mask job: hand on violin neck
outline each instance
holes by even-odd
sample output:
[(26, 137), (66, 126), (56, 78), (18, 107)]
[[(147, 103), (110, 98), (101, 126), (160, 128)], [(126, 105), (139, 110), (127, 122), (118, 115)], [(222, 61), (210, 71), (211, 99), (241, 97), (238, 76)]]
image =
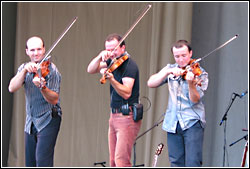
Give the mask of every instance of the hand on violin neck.
[(100, 71), (101, 75), (102, 74), (105, 79), (110, 79), (114, 77), (113, 74), (109, 72), (107, 68), (104, 68), (100, 69)]
[(204, 81), (202, 79), (195, 75), (191, 72), (188, 72), (185, 77), (189, 85), (196, 86), (201, 86), (201, 82)]
[(107, 70), (107, 68), (102, 68), (101, 70), (100, 68), (100, 72), (103, 76)]
[(36, 77), (33, 78), (33, 83), (34, 83), (36, 87), (41, 88), (45, 86), (46, 84), (46, 82), (44, 78), (42, 77), (40, 78), (36, 76)]
[(190, 71), (188, 71), (186, 75), (186, 80), (188, 81), (192, 81), (190, 82), (194, 81), (195, 77), (195, 75)]
[(105, 75), (106, 79), (111, 80), (115, 79), (114, 78), (114, 75), (111, 73), (107, 71), (106, 73), (105, 71)]

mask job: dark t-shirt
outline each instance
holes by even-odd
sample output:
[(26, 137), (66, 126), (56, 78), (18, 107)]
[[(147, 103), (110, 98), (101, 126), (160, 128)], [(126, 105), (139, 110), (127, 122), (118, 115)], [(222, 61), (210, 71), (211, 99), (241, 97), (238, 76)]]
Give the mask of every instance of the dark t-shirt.
[[(128, 103), (130, 107), (131, 105), (132, 107), (133, 103), (138, 103), (139, 93), (139, 70), (137, 65), (130, 57), (125, 61), (116, 69), (112, 72), (114, 76), (114, 77), (119, 83), (123, 84), (122, 82), (122, 78), (127, 77), (129, 77), (135, 79), (132, 91), (132, 93), (129, 99), (126, 100), (124, 99), (119, 95), (118, 94), (110, 84), (110, 92), (111, 102), (110, 106), (113, 108), (119, 108), (123, 105)], [(107, 65), (109, 65), (111, 62), (112, 61), (107, 61)]]

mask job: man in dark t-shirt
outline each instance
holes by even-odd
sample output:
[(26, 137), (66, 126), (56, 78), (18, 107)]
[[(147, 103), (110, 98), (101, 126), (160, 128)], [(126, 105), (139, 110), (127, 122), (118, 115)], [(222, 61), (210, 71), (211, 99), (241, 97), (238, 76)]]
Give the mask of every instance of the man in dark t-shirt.
[[(131, 167), (131, 154), (132, 148), (138, 133), (141, 126), (141, 119), (137, 123), (133, 119), (133, 111), (132, 106), (134, 103), (138, 103), (139, 93), (139, 70), (135, 62), (131, 59), (130, 55), (126, 52), (125, 47), (125, 42), (120, 42), (121, 36), (117, 34), (111, 34), (106, 38), (105, 43), (105, 50), (101, 51), (98, 56), (93, 59), (88, 66), (88, 73), (97, 73), (99, 72), (103, 74), (103, 84), (107, 78), (110, 82), (110, 102), (111, 110), (109, 122), (109, 129), (108, 133), (109, 139), (110, 167)], [(117, 64), (117, 68), (110, 70), (114, 64)]]

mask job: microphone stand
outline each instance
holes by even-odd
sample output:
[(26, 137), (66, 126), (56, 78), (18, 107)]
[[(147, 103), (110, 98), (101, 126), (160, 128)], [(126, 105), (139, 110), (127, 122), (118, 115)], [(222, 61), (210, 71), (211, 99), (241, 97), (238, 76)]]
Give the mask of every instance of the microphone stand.
[[(136, 149), (135, 151), (136, 147), (136, 140), (137, 140), (151, 130), (155, 127), (159, 125), (159, 124), (163, 122), (164, 119), (162, 119), (162, 120), (157, 123), (156, 123), (150, 128), (136, 138), (134, 145), (133, 144), (134, 154), (133, 167), (139, 167), (144, 166), (144, 164), (138, 165), (136, 165)], [(164, 112), (163, 116), (165, 114)]]
[(238, 142), (243, 139), (248, 140), (248, 134), (246, 134), (246, 135), (234, 142), (229, 145), (230, 147), (237, 143)]
[(224, 122), (222, 121), (225, 121), (224, 130), (224, 139), (223, 154), (223, 168), (225, 165), (225, 158), (226, 144), (226, 126), (227, 114), (232, 105), (234, 101), (237, 96), (235, 93), (233, 93), (234, 95), (232, 98), (230, 103), (221, 121), (219, 125), (220, 125)]
[(232, 96), (232, 99), (223, 117), (220, 123), (220, 126), (223, 122), (224, 121), (228, 120), (227, 119), (227, 114), (232, 105), (234, 101), (237, 96), (235, 93), (233, 98)]
[(107, 167), (105, 166), (106, 162), (105, 161), (103, 162), (96, 162), (95, 161), (94, 166), (99, 165), (101, 165), (103, 167)]

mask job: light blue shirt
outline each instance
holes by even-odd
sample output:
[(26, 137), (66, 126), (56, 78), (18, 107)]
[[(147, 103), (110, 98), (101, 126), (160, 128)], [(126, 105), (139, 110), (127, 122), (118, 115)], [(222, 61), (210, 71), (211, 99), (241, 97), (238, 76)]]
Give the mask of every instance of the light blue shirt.
[[(201, 84), (201, 86), (197, 85), (197, 91), (199, 92), (201, 100), (197, 103), (194, 103), (190, 100), (189, 95), (189, 87), (187, 81), (182, 78), (181, 76), (177, 77), (175, 77), (171, 74), (163, 81), (161, 85), (165, 83), (167, 83), (169, 88), (169, 94), (168, 105), (162, 127), (162, 129), (166, 131), (171, 133), (175, 133), (176, 131), (177, 123), (178, 121), (183, 131), (189, 128), (195, 124), (199, 119), (202, 123), (202, 127), (205, 127), (205, 110), (204, 106), (202, 102), (202, 98), (204, 95), (204, 91), (207, 89), (208, 85), (208, 74), (204, 69), (200, 67), (201, 71), (202, 69), (202, 73), (199, 77), (197, 77), (202, 79)], [(168, 64), (169, 69), (170, 68), (177, 67), (179, 66), (176, 64)]]
[[(41, 93), (40, 88), (36, 87), (32, 81), (34, 77), (34, 75), (33, 74), (28, 72), (26, 75), (24, 82), (25, 93), (26, 103), (26, 119), (24, 131), (30, 134), (31, 130), (32, 121), (38, 132), (39, 132), (45, 127), (48, 125), (52, 118), (51, 114), (53, 105), (49, 103), (46, 101)], [(46, 82), (46, 86), (51, 90), (59, 94), (60, 90), (61, 75), (54, 64), (52, 62), (49, 67), (50, 72), (49, 73), (45, 78)], [(58, 112), (61, 116), (60, 100), (60, 98), (56, 106)], [(18, 71), (21, 71), (24, 67), (26, 63), (23, 63), (18, 69)]]

